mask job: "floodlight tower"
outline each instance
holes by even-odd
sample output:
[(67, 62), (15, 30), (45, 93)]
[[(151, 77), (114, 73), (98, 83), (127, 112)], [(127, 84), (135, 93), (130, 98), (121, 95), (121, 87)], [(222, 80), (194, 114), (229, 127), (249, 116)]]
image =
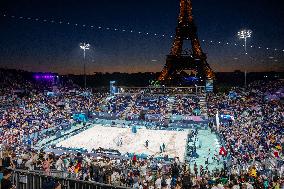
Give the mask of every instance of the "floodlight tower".
[(83, 49), (84, 61), (84, 87), (86, 90), (86, 63), (85, 59), (86, 53), (85, 51), (90, 49), (90, 44), (88, 43), (84, 43), (86, 42), (80, 44), (80, 48)]
[[(247, 44), (247, 38), (250, 38), (252, 34), (252, 31), (250, 30), (244, 29), (238, 32), (239, 39), (244, 39), (245, 54), (247, 54), (246, 48)], [(244, 85), (246, 89), (247, 83), (247, 70), (245, 70), (245, 81)]]
[(239, 30), (238, 35), (240, 39), (244, 39), (244, 43), (246, 43), (244, 45), (246, 54), (247, 54), (246, 49), (247, 38), (250, 38), (252, 34), (252, 31), (251, 30), (247, 30), (245, 29), (240, 31)]

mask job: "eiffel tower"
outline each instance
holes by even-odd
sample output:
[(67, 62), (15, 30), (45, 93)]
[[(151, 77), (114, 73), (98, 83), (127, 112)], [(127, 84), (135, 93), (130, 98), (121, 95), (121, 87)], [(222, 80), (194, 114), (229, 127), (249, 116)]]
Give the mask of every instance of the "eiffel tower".
[[(207, 58), (206, 54), (202, 50), (198, 39), (197, 32), (197, 28), (194, 22), (193, 18), (192, 9), (192, 5), (191, 0), (180, 0), (180, 11), (178, 19), (178, 25), (176, 28), (176, 32), (174, 41), (169, 55), (167, 55), (166, 64), (163, 69), (158, 79), (161, 82), (165, 84), (176, 85), (182, 83), (183, 78), (189, 76), (189, 73), (193, 73), (196, 77), (203, 81), (207, 80), (211, 80), (215, 78), (215, 75), (206, 60)], [(191, 41), (191, 49), (187, 52), (183, 47), (184, 41)]]

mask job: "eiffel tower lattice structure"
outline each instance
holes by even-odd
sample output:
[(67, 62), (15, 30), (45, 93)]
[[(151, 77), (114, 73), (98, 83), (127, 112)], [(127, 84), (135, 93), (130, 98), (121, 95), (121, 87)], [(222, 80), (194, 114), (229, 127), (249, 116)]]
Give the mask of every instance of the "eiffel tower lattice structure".
[[(166, 64), (163, 69), (158, 79), (161, 82), (167, 84), (180, 84), (183, 79), (193, 73), (197, 79), (198, 78), (203, 81), (207, 80), (211, 80), (215, 78), (215, 74), (207, 62), (207, 58), (206, 54), (202, 50), (198, 39), (197, 32), (197, 28), (194, 22), (193, 18), (192, 9), (192, 5), (191, 0), (180, 0), (180, 11), (178, 19), (178, 25), (176, 28), (176, 32), (174, 41), (169, 55), (167, 55)], [(191, 49), (187, 50), (182, 48), (185, 41), (191, 41)]]

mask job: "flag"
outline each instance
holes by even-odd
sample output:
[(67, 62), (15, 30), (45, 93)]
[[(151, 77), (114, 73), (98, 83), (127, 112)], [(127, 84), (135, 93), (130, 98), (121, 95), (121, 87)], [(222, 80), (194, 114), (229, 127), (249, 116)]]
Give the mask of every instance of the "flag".
[(227, 154), (227, 152), (223, 146), (220, 148), (219, 155), (226, 156)]
[(255, 167), (253, 167), (252, 169), (251, 167), (250, 173), (249, 171), (250, 176), (255, 177), (257, 176), (257, 171)]
[(217, 111), (216, 117), (216, 121), (217, 131), (219, 131), (220, 124), (219, 117), (219, 112)]
[(275, 150), (273, 153), (276, 158), (279, 158), (279, 152)]
[(77, 163), (77, 165), (75, 167), (74, 172), (77, 173), (78, 173), (81, 168), (81, 163)]
[(280, 144), (279, 144), (274, 147), (278, 150), (282, 150), (282, 148)]

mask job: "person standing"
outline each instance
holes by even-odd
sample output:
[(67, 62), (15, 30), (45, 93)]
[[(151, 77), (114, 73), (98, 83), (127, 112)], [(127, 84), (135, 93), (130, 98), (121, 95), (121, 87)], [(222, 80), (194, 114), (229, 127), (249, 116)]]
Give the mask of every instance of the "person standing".
[(160, 176), (159, 176), (155, 182), (155, 188), (157, 189), (161, 189), (162, 180)]
[(163, 152), (165, 152), (165, 147), (166, 147), (164, 143), (163, 142), (162, 147)]
[(50, 159), (49, 157), (43, 162), (42, 166), (46, 175), (50, 175), (51, 174), (50, 170), (51, 162), (52, 164), (52, 159)]
[(148, 148), (149, 144), (149, 140), (146, 140), (145, 145), (146, 148)]
[(190, 176), (188, 173), (189, 172), (186, 172), (182, 179), (182, 184), (183, 188), (191, 188), (192, 186), (192, 184)]
[(10, 179), (12, 175), (12, 171), (7, 169), (5, 169), (3, 175), (3, 180), (2, 178), (1, 183), (0, 187), (1, 186), (0, 188), (7, 189), (16, 189), (16, 186), (12, 184), (11, 180)]
[(123, 144), (123, 140), (121, 136), (120, 141), (120, 146), (124, 145)]
[(194, 164), (194, 171), (196, 178), (198, 174), (198, 168), (196, 162)]
[(137, 155), (134, 153), (132, 160), (133, 164), (135, 165), (137, 161)]

